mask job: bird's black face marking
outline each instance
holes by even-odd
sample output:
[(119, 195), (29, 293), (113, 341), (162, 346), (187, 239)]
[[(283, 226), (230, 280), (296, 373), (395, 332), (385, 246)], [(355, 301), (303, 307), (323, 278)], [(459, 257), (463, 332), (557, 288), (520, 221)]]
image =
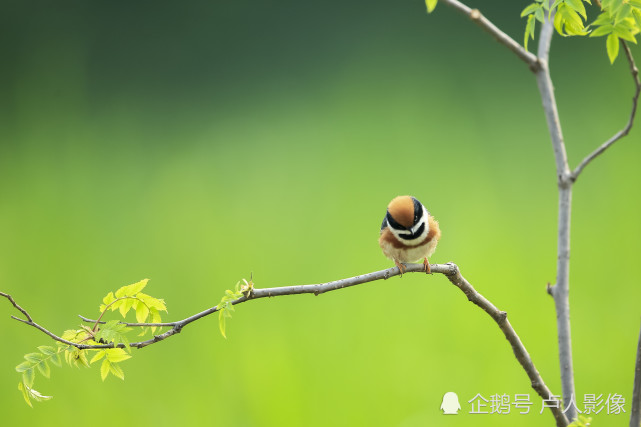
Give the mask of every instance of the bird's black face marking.
[(419, 222), (423, 215), (423, 209), (422, 205), (417, 199), (412, 197), (414, 205), (414, 218), (413, 225), (415, 225)]
[(416, 231), (415, 233), (403, 234), (399, 234), (399, 237), (405, 240), (412, 240), (417, 238), (424, 232), (425, 228), (425, 223), (423, 223)]
[(389, 212), (387, 212), (385, 219), (391, 228), (401, 231), (409, 231), (409, 229), (405, 227), (400, 224), (391, 216)]
[(388, 226), (387, 217), (384, 217), (381, 227), (381, 232), (386, 227)]

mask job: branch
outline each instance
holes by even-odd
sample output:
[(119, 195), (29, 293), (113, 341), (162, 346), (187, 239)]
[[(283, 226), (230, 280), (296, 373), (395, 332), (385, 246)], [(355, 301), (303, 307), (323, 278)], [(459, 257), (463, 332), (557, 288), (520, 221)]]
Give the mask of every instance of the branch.
[(640, 330), (636, 359), (633, 390), (632, 405), (630, 420), (630, 427), (637, 427), (641, 426), (641, 332)]
[[(454, 263), (445, 264), (451, 269), (449, 273), (443, 272), (453, 284), (463, 291), (469, 300), (481, 308), (492, 317), (502, 331), (512, 347), (515, 356), (524, 369), (530, 380), (532, 388), (545, 400), (549, 400), (553, 398), (551, 392), (546, 385), (533, 363), (529, 354), (507, 318), (507, 313), (499, 310), (488, 300), (475, 290), (460, 273), (458, 268)], [(550, 407), (558, 426), (567, 426), (569, 422), (561, 407)], [(433, 265), (431, 271), (435, 271)]]
[(18, 305), (10, 295), (3, 292), (0, 292), (0, 296), (6, 297), (16, 309), (17, 309), (26, 317), (29, 322), (33, 322), (31, 316), (27, 313), (28, 312)]
[(554, 29), (553, 25), (554, 13), (549, 19), (545, 19), (539, 39), (538, 52), (540, 66), (536, 73), (536, 78), (553, 147), (556, 165), (557, 175), (557, 180), (559, 184), (568, 184), (569, 169), (566, 150), (563, 136), (552, 82), (549, 69), (548, 61), (550, 46)]
[(570, 178), (574, 182), (586, 166), (616, 142), (628, 134), (632, 128), (637, 109), (638, 102), (641, 89), (641, 82), (639, 78), (639, 72), (631, 52), (626, 42), (621, 39), (621, 44), (628, 60), (630, 70), (635, 86), (635, 92), (632, 101), (632, 109), (627, 123), (624, 127), (582, 160), (578, 166), (572, 172)]
[(540, 60), (543, 60), (547, 63), (549, 60), (549, 54), (552, 37), (554, 33), (554, 29), (553, 25), (554, 17), (556, 10), (554, 10), (549, 18), (544, 23), (541, 30), (539, 37), (539, 41), (537, 49), (537, 55)]
[[(544, 399), (549, 400), (553, 398), (551, 393), (533, 363), (529, 354), (507, 318), (507, 313), (498, 309), (488, 300), (475, 290), (472, 286), (461, 274), (457, 266), (452, 263), (431, 265), (431, 272), (444, 275), (467, 296), (468, 300), (480, 307), (495, 321), (512, 347), (515, 356), (530, 379), (532, 388)], [(301, 285), (269, 288), (255, 289), (248, 295), (234, 300), (231, 304), (239, 304), (251, 300), (263, 298), (307, 293), (317, 295), (328, 292), (379, 280), (384, 280), (400, 274), (397, 266), (388, 269), (330, 282), (319, 284)], [(171, 329), (146, 341), (131, 343), (131, 347), (142, 348), (168, 338), (178, 333), (187, 325), (195, 321), (218, 311), (219, 307), (215, 306), (179, 321), (166, 323), (124, 323), (128, 326), (169, 326)], [(11, 296), (4, 293), (0, 293), (11, 301), (13, 305), (26, 315), (29, 320), (13, 318), (38, 329), (45, 333), (55, 340), (80, 349), (90, 349), (113, 348), (114, 344), (87, 345), (69, 342), (53, 334), (31, 320), (27, 313), (17, 305)], [(550, 408), (559, 426), (566, 426), (568, 421), (560, 408)], [(407, 264), (407, 273), (413, 273), (424, 272), (424, 264)], [(83, 321), (92, 322), (96, 321), (80, 316)], [(119, 344), (115, 347), (124, 348), (124, 344)]]
[(472, 9), (466, 5), (456, 0), (441, 0), (441, 2), (461, 12), (467, 16), (480, 27), (494, 37), (500, 43), (504, 45), (515, 54), (530, 67), (533, 71), (539, 69), (539, 60), (536, 55), (529, 52), (517, 42), (508, 35), (502, 31), (486, 18), (481, 13), (478, 9)]

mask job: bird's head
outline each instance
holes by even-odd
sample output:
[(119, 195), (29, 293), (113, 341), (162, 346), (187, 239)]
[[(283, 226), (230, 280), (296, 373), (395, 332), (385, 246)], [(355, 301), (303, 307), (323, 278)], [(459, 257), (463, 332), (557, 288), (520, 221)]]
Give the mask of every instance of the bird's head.
[(415, 198), (411, 196), (398, 196), (390, 202), (387, 209), (386, 220), (387, 224), (394, 235), (400, 240), (411, 245), (415, 240), (424, 239), (429, 232), (428, 217), (428, 213), (425, 207)]

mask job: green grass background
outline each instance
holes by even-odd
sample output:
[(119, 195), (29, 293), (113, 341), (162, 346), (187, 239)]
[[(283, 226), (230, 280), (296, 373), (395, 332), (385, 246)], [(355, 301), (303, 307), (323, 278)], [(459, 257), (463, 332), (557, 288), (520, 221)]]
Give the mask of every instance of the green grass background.
[[(508, 315), (549, 387), (560, 395), (554, 307), (544, 285), (555, 280), (557, 209), (554, 160), (534, 78), (522, 62), (463, 17), (441, 5), (428, 17), (422, 1), (156, 1), (4, 0), (0, 18), (0, 290), (12, 294), (34, 319), (57, 333), (78, 325), (77, 313), (95, 317), (101, 298), (113, 289), (149, 277), (148, 293), (167, 300), (169, 321), (180, 319), (216, 304), (227, 289), (252, 272), (257, 287), (318, 283), (390, 267), (377, 245), (378, 230), (389, 199), (399, 194), (415, 194), (440, 221), (443, 237), (431, 262), (455, 261), (472, 284)], [(550, 413), (539, 414), (541, 403), (496, 324), (443, 277), (410, 274), (315, 297), (307, 295), (258, 300), (239, 306), (222, 339), (215, 315), (202, 319), (167, 341), (136, 352), (123, 366), (127, 380), (100, 380), (99, 369), (54, 368), (51, 381), (39, 377), (35, 388), (55, 398), (32, 409), (23, 403), (14, 366), (38, 345), (51, 343), (45, 335), (8, 318), (17, 312), (6, 302), (0, 304), (0, 409), (4, 425), (62, 425), (76, 420), (103, 427), (119, 421), (144, 426), (205, 425), (258, 426), (553, 426)], [(641, 138), (638, 129), (586, 169), (575, 187), (572, 222), (571, 305), (577, 393), (620, 393), (630, 402), (641, 298), (638, 278)], [(551, 67), (571, 166), (622, 127), (629, 114), (632, 84), (624, 58), (609, 66), (604, 39), (557, 38), (552, 41)], [(475, 395), (530, 393), (533, 406), (529, 415), (472, 415), (467, 401)], [(469, 2), (519, 41), (525, 25), (518, 15), (527, 2), (475, 2)], [(459, 416), (444, 416), (438, 411), (444, 392), (458, 392), (463, 408)], [(602, 411), (594, 425), (627, 425), (628, 415), (607, 415)]]

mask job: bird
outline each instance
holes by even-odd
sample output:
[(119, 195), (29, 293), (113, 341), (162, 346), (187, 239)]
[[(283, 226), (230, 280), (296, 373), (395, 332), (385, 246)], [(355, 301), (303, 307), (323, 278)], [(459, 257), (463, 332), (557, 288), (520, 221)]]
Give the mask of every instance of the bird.
[(412, 196), (405, 195), (395, 197), (388, 205), (386, 214), (383, 220), (380, 231), (379, 244), (385, 256), (393, 261), (400, 271), (401, 275), (407, 270), (403, 263), (414, 262), (423, 259), (424, 268), (426, 273), (430, 274), (431, 270), (428, 259), (434, 252), (441, 235), (439, 224), (429, 213), (422, 203)]

